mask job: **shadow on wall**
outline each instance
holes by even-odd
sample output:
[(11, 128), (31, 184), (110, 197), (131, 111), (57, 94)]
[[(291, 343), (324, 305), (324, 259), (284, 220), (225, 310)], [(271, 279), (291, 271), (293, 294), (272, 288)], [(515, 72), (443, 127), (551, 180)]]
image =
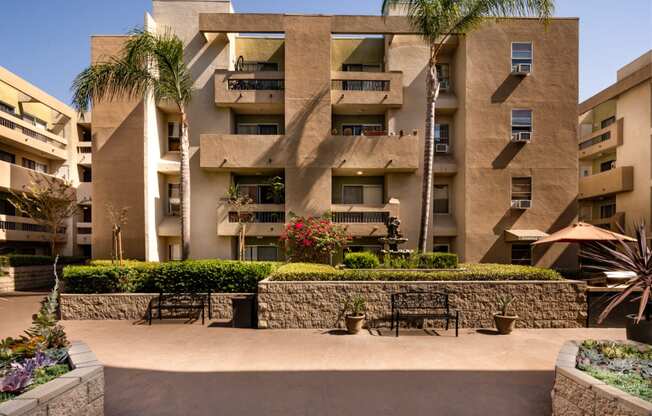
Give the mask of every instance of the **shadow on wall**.
[(554, 380), (554, 371), (302, 371), (172, 372), (106, 367), (105, 409), (107, 415), (170, 416), (184, 414), (197, 416), (221, 414), (226, 415), (259, 415), (273, 416), (312, 415), (373, 415), (462, 415), (466, 416), (494, 414), (504, 416), (551, 415), (550, 393)]
[(501, 84), (491, 97), (491, 103), (502, 103), (506, 101), (520, 84), (524, 79), (525, 77), (514, 76), (510, 74)]
[(492, 230), (496, 238), (492, 246), (488, 249), (480, 260), (481, 263), (492, 262), (494, 263), (499, 262), (509, 262), (509, 256), (506, 250), (507, 250), (508, 245), (504, 240), (504, 231), (513, 227), (514, 225), (524, 213), (524, 210), (520, 210), (508, 209), (498, 223), (496, 223)]
[(526, 145), (523, 143), (517, 143), (509, 142), (503, 149), (497, 157), (492, 161), (492, 165), (493, 169), (505, 169), (509, 164), (524, 147)]

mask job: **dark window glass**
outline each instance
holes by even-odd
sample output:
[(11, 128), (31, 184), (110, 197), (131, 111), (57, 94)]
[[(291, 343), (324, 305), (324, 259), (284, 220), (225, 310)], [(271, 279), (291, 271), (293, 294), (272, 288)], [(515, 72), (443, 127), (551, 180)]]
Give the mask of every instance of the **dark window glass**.
[(6, 162), (11, 163), (15, 163), (15, 155), (11, 153), (1, 150), (0, 151), (0, 160)]
[(511, 248), (511, 263), (517, 265), (532, 265), (532, 252), (530, 244), (513, 244)]
[(603, 162), (600, 165), (600, 172), (605, 172), (611, 170), (615, 168), (615, 160), (611, 160)]

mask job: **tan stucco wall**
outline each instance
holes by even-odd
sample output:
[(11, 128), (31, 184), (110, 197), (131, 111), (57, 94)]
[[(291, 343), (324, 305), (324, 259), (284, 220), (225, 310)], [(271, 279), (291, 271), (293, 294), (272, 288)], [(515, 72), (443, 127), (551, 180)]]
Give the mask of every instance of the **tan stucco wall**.
[(270, 62), (277, 63), (279, 71), (284, 71), (285, 55), (284, 40), (282, 39), (240, 36), (236, 38), (235, 47), (235, 55), (237, 60), (241, 55), (245, 62)]
[(333, 38), (331, 45), (332, 53), (331, 67), (333, 71), (342, 71), (342, 64), (356, 64), (379, 65), (383, 68), (384, 64), (384, 44), (385, 42), (383, 38)]

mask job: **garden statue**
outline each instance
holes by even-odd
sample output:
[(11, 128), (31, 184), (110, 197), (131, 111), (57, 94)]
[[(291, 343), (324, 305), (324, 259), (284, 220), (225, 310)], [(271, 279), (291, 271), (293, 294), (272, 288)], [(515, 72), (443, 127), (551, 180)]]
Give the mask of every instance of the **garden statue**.
[(401, 222), (398, 217), (390, 216), (385, 223), (387, 230), (387, 237), (382, 237), (378, 239), (384, 245), (384, 249), (381, 252), (387, 256), (391, 257), (391, 255), (398, 255), (404, 257), (409, 256), (412, 252), (412, 250), (403, 249), (399, 249), (398, 246), (407, 242), (409, 240), (403, 237), (399, 227), (400, 227)]

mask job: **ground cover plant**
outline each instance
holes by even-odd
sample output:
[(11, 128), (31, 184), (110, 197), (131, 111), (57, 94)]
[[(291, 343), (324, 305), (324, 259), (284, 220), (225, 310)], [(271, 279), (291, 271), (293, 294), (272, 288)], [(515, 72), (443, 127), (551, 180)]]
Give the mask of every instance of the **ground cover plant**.
[(652, 402), (652, 347), (643, 345), (627, 344), (621, 342), (586, 340), (580, 346), (577, 358), (577, 368), (604, 382), (641, 399)]
[(343, 264), (347, 269), (375, 269), (379, 268), (388, 269), (454, 269), (458, 268), (458, 255), (451, 253), (415, 253), (405, 257), (401, 256), (388, 257), (384, 258), (382, 264), (374, 253), (368, 252), (361, 252), (357, 253), (349, 253), (345, 254)]

